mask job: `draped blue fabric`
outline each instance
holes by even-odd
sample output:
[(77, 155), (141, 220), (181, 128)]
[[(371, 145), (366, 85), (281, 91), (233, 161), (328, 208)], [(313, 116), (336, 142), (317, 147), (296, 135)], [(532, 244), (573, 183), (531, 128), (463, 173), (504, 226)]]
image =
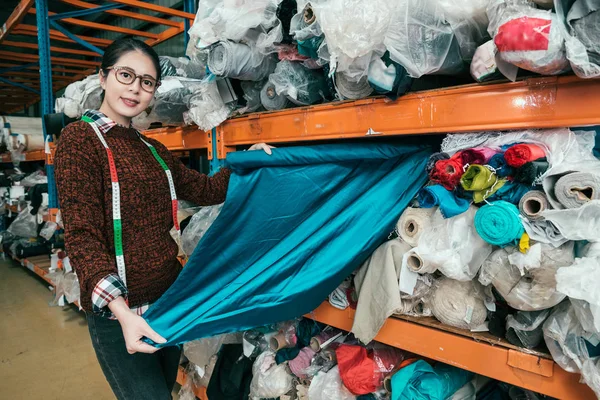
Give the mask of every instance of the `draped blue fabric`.
[(313, 310), (354, 270), (375, 250), (393, 229), (401, 213), (426, 181), (425, 167), (432, 150), (429, 146), (363, 142), (274, 149), (272, 157), (261, 151), (229, 153), (226, 163), (233, 171), (225, 204), (219, 216), (197, 246), (179, 277), (170, 288), (144, 315), (149, 325), (172, 345), (218, 334), (244, 330), (297, 317)]

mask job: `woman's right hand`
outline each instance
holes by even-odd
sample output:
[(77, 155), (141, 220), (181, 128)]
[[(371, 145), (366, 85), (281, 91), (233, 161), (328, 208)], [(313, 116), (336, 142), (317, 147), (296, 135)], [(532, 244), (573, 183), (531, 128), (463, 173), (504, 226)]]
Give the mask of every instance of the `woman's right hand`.
[(126, 347), (129, 354), (133, 354), (138, 352), (152, 354), (159, 349), (142, 341), (145, 336), (157, 343), (161, 344), (167, 341), (154, 331), (143, 318), (130, 310), (122, 297), (119, 297), (109, 304), (109, 307), (119, 322), (121, 326), (126, 344)]

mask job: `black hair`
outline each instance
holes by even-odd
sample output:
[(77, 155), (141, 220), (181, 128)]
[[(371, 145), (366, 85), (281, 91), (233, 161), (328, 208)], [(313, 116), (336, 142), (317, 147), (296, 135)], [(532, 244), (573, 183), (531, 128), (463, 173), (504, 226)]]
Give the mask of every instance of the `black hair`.
[(160, 81), (161, 77), (161, 71), (159, 58), (154, 49), (147, 44), (139, 40), (129, 37), (118, 39), (111, 43), (106, 49), (101, 61), (101, 70), (104, 76), (108, 76), (108, 68), (114, 66), (121, 56), (132, 51), (139, 51), (147, 56), (151, 59), (157, 73), (156, 81)]

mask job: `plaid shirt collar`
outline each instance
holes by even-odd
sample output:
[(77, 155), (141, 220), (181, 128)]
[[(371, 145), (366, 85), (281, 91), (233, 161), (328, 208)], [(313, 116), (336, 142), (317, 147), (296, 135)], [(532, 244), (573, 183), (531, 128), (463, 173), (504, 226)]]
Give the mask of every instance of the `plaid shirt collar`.
[[(97, 110), (90, 110), (92, 109), (84, 111), (86, 112), (82, 115), (92, 119), (102, 134), (105, 134), (116, 125), (122, 126), (114, 121), (108, 117), (103, 113)], [(131, 124), (129, 128), (134, 128)]]

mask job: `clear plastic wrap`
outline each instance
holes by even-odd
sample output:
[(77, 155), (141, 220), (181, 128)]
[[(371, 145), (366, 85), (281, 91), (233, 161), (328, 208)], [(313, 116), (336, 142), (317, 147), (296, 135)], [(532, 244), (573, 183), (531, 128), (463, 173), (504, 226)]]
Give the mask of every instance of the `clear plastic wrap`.
[(340, 400), (354, 400), (357, 398), (343, 385), (338, 367), (336, 366), (327, 372), (319, 372), (313, 379), (310, 385), (308, 394), (309, 400), (329, 400), (333, 399)]
[(335, 73), (335, 86), (338, 96), (342, 100), (355, 100), (367, 97), (372, 94), (374, 90), (369, 83), (368, 76), (364, 76), (357, 81), (355, 81), (350, 78), (344, 73), (337, 71)]
[(276, 16), (277, 8), (281, 0), (242, 0), (238, 1), (220, 0), (200, 0), (196, 18), (189, 32), (190, 36), (198, 38), (194, 46), (201, 48), (207, 47), (221, 40), (244, 41), (257, 41), (260, 34), (266, 34), (273, 28), (277, 27), (281, 28), (280, 23)]
[[(451, 75), (460, 73), (464, 68), (464, 64), (461, 54), (461, 47), (453, 30), (451, 24), (446, 21), (442, 5), (438, 2), (414, 0), (404, 0), (395, 4), (391, 16), (391, 21), (384, 40), (385, 45), (390, 54), (391, 59), (405, 67), (411, 77), (418, 78), (424, 75), (437, 73)], [(455, 4), (448, 3), (449, 7), (456, 7)]]
[(89, 76), (82, 80), (68, 85), (62, 97), (56, 99), (55, 108), (57, 113), (62, 112), (70, 118), (78, 118), (88, 109), (99, 109), (102, 102), (102, 90), (98, 74), (94, 74)]
[(256, 48), (246, 44), (229, 41), (221, 41), (210, 48), (208, 59), (208, 67), (212, 73), (218, 76), (242, 80), (259, 81), (268, 77), (275, 69), (277, 61), (275, 56), (262, 54)]
[(197, 366), (197, 371), (199, 378), (204, 378), (207, 367), (211, 364), (211, 360), (219, 351), (223, 344), (233, 344), (242, 342), (242, 333), (238, 334), (226, 334), (213, 337), (205, 338), (185, 343), (183, 346), (184, 355), (193, 363)]
[(564, 302), (558, 305), (544, 324), (543, 329), (545, 342), (554, 360), (560, 367), (569, 372), (581, 373), (583, 381), (595, 392), (596, 396), (600, 397), (600, 351), (599, 347), (600, 335), (584, 331), (578, 320), (574, 310), (569, 302)]
[(587, 204), (579, 208), (563, 210), (546, 210), (541, 214), (545, 219), (555, 225), (562, 235), (569, 240), (579, 240), (600, 241), (600, 200), (587, 202)]
[(256, 82), (248, 81), (241, 81), (241, 87), (244, 93), (244, 98), (246, 101), (246, 105), (242, 108), (237, 110), (240, 114), (261, 111), (263, 108), (260, 95), (261, 95), (261, 91), (264, 86), (266, 82), (265, 80)]
[(284, 364), (277, 365), (275, 361), (275, 353), (271, 351), (266, 351), (258, 356), (252, 367), (253, 376), (250, 388), (250, 399), (257, 400), (263, 398), (275, 398), (284, 395), (293, 389), (293, 378), (291, 374), (287, 372), (287, 366)]
[(13, 222), (10, 225), (7, 230), (9, 232), (16, 236), (19, 236), (25, 238), (32, 238), (38, 235), (37, 231), (38, 225), (36, 216), (31, 214), (32, 207), (28, 206), (20, 212)]
[(546, 309), (554, 306), (564, 299), (565, 295), (556, 290), (556, 271), (560, 268), (572, 265), (574, 259), (573, 242), (568, 242), (556, 249), (546, 245), (542, 245), (542, 257), (539, 268), (533, 269), (522, 275), (518, 267), (509, 263), (509, 256), (519, 251), (515, 248), (509, 247), (495, 251), (484, 263), (479, 276), (479, 281), (484, 285), (492, 284), (511, 307), (524, 311), (534, 311)]
[(273, 84), (278, 95), (285, 95), (289, 100), (297, 105), (310, 105), (319, 103), (330, 97), (327, 82), (321, 70), (311, 70), (296, 62), (286, 61), (282, 61), (277, 64), (274, 72), (269, 77), (269, 81)]
[(457, 328), (473, 330), (481, 328), (485, 321), (487, 316), (487, 309), (484, 302), (484, 291), (477, 281), (462, 282), (447, 278), (443, 278), (434, 282), (434, 288), (430, 305), (433, 314), (440, 322)]
[(20, 181), (20, 185), (26, 187), (32, 187), (39, 184), (46, 184), (48, 183), (48, 179), (45, 173), (45, 172), (40, 170), (28, 175), (22, 180)]
[(179, 58), (162, 56), (160, 57), (161, 73), (162, 79), (169, 76), (177, 76), (185, 78), (202, 79), (206, 76), (206, 63), (197, 62), (185, 57), (177, 57)]
[(63, 270), (57, 270), (57, 271), (49, 273), (47, 277), (52, 281), (55, 287), (55, 298), (50, 303), (51, 306), (55, 306), (59, 305), (62, 297), (64, 296), (69, 304), (80, 300), (80, 287), (78, 279), (74, 272), (66, 272)]
[(194, 215), (187, 226), (182, 233), (182, 246), (186, 255), (190, 256), (201, 239), (219, 215), (222, 208), (222, 204), (220, 205), (203, 207)]
[(525, 2), (508, 0), (502, 1), (495, 0), (487, 11), (490, 18), (489, 32), (493, 35), (495, 44), (498, 50), (498, 56), (506, 62), (530, 71), (546, 75), (556, 75), (568, 71), (570, 67), (566, 57), (565, 38), (565, 30), (557, 15), (551, 11), (541, 10)]
[(207, 131), (219, 125), (226, 120), (232, 110), (224, 103), (219, 91), (216, 81), (210, 80), (203, 85), (191, 96), (189, 104), (189, 111), (184, 114), (184, 122), (189, 125), (196, 123), (200, 129)]
[(465, 212), (453, 218), (445, 219), (438, 209), (433, 215), (430, 225), (424, 229), (417, 247), (407, 254), (404, 261), (410, 270), (420, 273), (432, 273), (437, 270), (450, 278), (463, 281), (468, 281), (474, 278), (485, 260), (492, 251), (492, 247), (481, 238), (474, 227), (474, 217), (478, 209), (472, 206)]
[(490, 40), (477, 48), (474, 54), (470, 67), (471, 76), (478, 82), (483, 82), (501, 77), (501, 74), (498, 68), (495, 57), (496, 49), (493, 40)]
[(600, 2), (596, 1), (577, 0), (573, 2), (565, 0), (555, 0), (556, 12), (560, 18), (564, 20), (566, 24), (566, 28), (569, 33), (566, 39), (566, 50), (567, 56), (572, 68), (577, 75), (582, 78), (592, 78), (600, 76)]
[(41, 230), (39, 235), (43, 238), (47, 240), (51, 239), (58, 228), (58, 224), (56, 222), (48, 221), (49, 222), (45, 222), (43, 227)]
[(383, 42), (393, 14), (393, 3), (383, 0), (378, 0), (366, 2), (359, 0), (332, 0), (324, 1), (311, 1), (311, 3), (321, 28), (325, 34), (329, 56), (328, 60), (331, 64), (333, 69), (344, 74), (354, 81), (358, 81), (367, 74), (369, 64), (373, 54), (383, 55), (385, 49)]
[(550, 314), (550, 309), (547, 310), (528, 312), (519, 311), (515, 316), (512, 315), (508, 315), (506, 321), (506, 328), (507, 332), (506, 337), (509, 342), (517, 346), (532, 349), (538, 346), (543, 339), (542, 325)]

